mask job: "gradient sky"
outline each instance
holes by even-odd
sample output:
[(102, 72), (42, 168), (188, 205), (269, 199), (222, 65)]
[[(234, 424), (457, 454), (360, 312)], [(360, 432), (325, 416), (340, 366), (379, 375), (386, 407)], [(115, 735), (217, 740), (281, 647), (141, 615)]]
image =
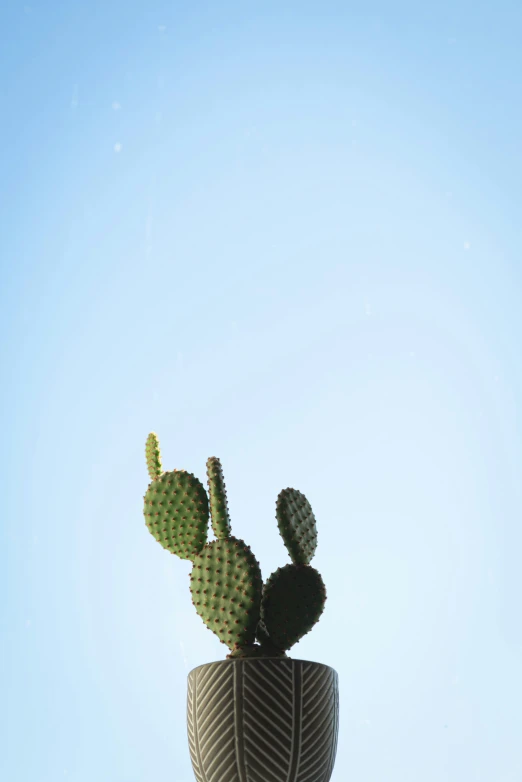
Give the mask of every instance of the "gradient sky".
[(189, 565), (160, 548), (144, 526), (145, 440), (151, 429), (159, 434), (165, 469), (185, 468), (205, 480), (205, 460), (213, 454), (222, 460), (234, 533), (247, 541), (259, 558), (264, 578), (289, 560), (274, 519), (276, 494), (287, 485), (305, 492), (316, 514), (320, 542), (314, 563), (326, 582), (328, 605), (317, 627), (290, 651), (293, 657), (328, 663), (339, 672), (341, 693), (340, 737), (334, 782), (522, 782), (521, 466), (522, 182), (522, 6), (518, 0), (371, 3), (309, 2), (12, 2), (0, 11), (2, 92), (0, 134), (1, 305), (4, 510), (1, 528), (1, 779), (15, 782), (193, 782), (185, 726), (186, 675), (192, 667), (225, 657), (226, 651), (193, 610), (188, 589)]

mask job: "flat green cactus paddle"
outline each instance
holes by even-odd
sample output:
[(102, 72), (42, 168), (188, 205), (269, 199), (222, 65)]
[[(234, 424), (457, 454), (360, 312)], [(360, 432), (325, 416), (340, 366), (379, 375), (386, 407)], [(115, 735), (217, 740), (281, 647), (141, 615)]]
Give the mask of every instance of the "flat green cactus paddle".
[[(144, 514), (148, 529), (163, 547), (182, 558), (193, 562), (190, 578), (190, 590), (193, 604), (203, 621), (230, 650), (228, 658), (245, 657), (286, 657), (285, 652), (311, 629), (323, 611), (326, 593), (321, 576), (309, 563), (315, 552), (317, 537), (313, 512), (304, 495), (293, 489), (285, 489), (279, 495), (276, 508), (278, 526), (293, 563), (275, 571), (264, 586), (258, 561), (246, 542), (232, 535), (223, 473), (219, 459), (211, 456), (207, 461), (208, 496), (202, 483), (192, 474), (184, 470), (163, 472), (158, 439), (156, 433), (149, 433), (146, 444), (146, 459), (151, 482), (144, 497)], [(209, 516), (216, 540), (207, 542)]]
[(315, 517), (310, 504), (304, 495), (297, 490), (290, 488), (281, 490), (276, 503), (276, 515), (279, 531), (283, 539), (289, 554), (294, 564), (309, 564), (315, 553), (317, 545), (317, 533)]
[(292, 559), (292, 563), (276, 570), (269, 578), (263, 587), (260, 621), (256, 634), (258, 640), (266, 645), (270, 643), (276, 648), (288, 650), (306, 634), (319, 619), (324, 609), (326, 598), (326, 590), (319, 572), (310, 566), (317, 544), (317, 534), (315, 518), (310, 504), (304, 494), (291, 488), (281, 490), (276, 503), (276, 517), (280, 534)]
[(220, 460), (211, 456), (207, 461), (207, 469), (212, 527), (217, 539), (206, 544), (200, 554), (195, 558), (190, 587), (192, 595), (192, 601), (205, 624), (233, 651), (254, 645), (256, 628), (259, 620), (262, 583), (260, 566), (250, 548), (243, 541), (232, 536), (226, 497), (226, 492)]
[(231, 532), (231, 528), (226, 495), (226, 490), (220, 461), (215, 457), (210, 457), (207, 461), (207, 481), (209, 489), (210, 502), (212, 525), (213, 531), (217, 538), (225, 538), (229, 536)]
[(151, 432), (148, 437), (146, 443), (146, 458), (149, 475), (152, 481), (153, 481), (159, 478), (163, 472), (158, 438), (155, 432)]
[(265, 636), (265, 644), (268, 639), (277, 649), (288, 650), (311, 630), (320, 617), (324, 609), (326, 598), (326, 590), (322, 578), (316, 569), (308, 565), (297, 565), (289, 564), (276, 570), (269, 578), (264, 586), (261, 607), (260, 625), (258, 629), (258, 638)]
[(261, 571), (258, 562), (248, 546), (241, 540), (230, 536), (221, 540), (217, 540), (207, 543), (195, 560), (190, 582), (192, 601), (205, 624), (217, 635), (219, 639), (232, 650), (254, 645), (256, 628), (259, 620), (262, 585)]
[(182, 558), (194, 561), (197, 552), (201, 550), (207, 539), (207, 535), (209, 512), (207, 495), (203, 485), (194, 475), (183, 470), (175, 470), (162, 474), (150, 483), (144, 498), (145, 502), (144, 511), (146, 523), (152, 535), (168, 550)]

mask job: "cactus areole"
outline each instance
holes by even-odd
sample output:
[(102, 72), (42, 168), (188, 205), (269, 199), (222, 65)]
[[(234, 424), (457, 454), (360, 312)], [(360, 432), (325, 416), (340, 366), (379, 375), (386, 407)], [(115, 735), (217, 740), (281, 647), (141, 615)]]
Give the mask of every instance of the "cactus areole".
[[(310, 565), (318, 543), (315, 517), (306, 496), (291, 487), (281, 491), (276, 502), (277, 525), (292, 562), (276, 569), (263, 584), (260, 566), (250, 547), (232, 532), (222, 468), (219, 459), (211, 457), (206, 461), (208, 493), (198, 478), (185, 470), (163, 471), (157, 434), (150, 432), (145, 446), (150, 482), (144, 498), (145, 521), (150, 532), (164, 548), (183, 559), (191, 560), (190, 589), (193, 605), (206, 626), (228, 647), (227, 659), (195, 667), (187, 677), (187, 734), (192, 767), (198, 782), (330, 782), (337, 749), (339, 717), (338, 677), (335, 670), (321, 663), (291, 659), (285, 653), (313, 628), (325, 608), (326, 590), (320, 573)], [(209, 520), (216, 540), (207, 540)]]

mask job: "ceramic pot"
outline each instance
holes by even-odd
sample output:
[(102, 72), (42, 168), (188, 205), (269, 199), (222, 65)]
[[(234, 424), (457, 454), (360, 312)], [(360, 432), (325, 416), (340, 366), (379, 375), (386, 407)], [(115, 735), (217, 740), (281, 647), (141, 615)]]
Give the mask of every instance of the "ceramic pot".
[(246, 658), (214, 662), (194, 668), (188, 675), (187, 722), (190, 757), (197, 782), (329, 782), (333, 769), (337, 746), (339, 715), (338, 674), (327, 665), (308, 661), (280, 658)]

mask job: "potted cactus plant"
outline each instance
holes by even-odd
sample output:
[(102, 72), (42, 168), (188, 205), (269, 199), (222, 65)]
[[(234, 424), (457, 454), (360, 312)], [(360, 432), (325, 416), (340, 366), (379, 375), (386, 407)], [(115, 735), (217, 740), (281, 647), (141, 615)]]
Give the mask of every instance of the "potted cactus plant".
[[(150, 433), (146, 442), (146, 456), (150, 482), (144, 498), (145, 525), (160, 544), (170, 552), (193, 563), (190, 579), (191, 600), (203, 621), (229, 649), (227, 659), (198, 666), (188, 674), (187, 723), (189, 750), (196, 782), (329, 782), (337, 748), (339, 704), (338, 673), (325, 664), (289, 658), (285, 653), (311, 629), (323, 612), (327, 593), (320, 573), (310, 565), (317, 546), (316, 519), (305, 495), (292, 488), (281, 490), (276, 502), (276, 520), (292, 562), (276, 570), (263, 584), (260, 565), (247, 543), (232, 535), (224, 480), (220, 460), (212, 456), (206, 461), (208, 492), (196, 476), (184, 470), (163, 471), (157, 434)], [(208, 541), (209, 516), (215, 539)]]

